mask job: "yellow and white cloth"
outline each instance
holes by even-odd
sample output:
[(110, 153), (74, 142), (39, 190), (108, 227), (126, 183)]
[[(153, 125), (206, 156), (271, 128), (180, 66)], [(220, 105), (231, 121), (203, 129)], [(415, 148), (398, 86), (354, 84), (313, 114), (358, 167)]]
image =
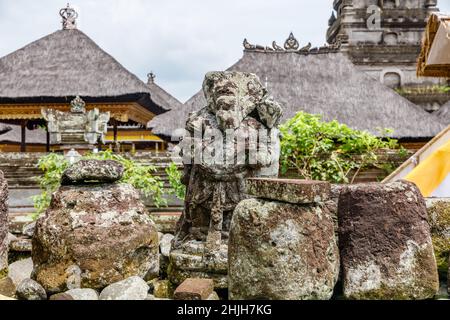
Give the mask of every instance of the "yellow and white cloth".
[(433, 153), (406, 176), (405, 179), (409, 181), (413, 182), (417, 185), (424, 197), (450, 197), (450, 139), (448, 142)]

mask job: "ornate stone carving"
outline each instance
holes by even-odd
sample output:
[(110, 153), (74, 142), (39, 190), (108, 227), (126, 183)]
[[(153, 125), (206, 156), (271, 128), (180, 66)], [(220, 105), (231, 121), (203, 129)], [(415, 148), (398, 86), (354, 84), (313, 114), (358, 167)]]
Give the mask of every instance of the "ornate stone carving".
[(97, 108), (86, 112), (85, 107), (85, 103), (80, 97), (76, 97), (71, 103), (71, 112), (64, 112), (52, 109), (42, 109), (42, 115), (48, 124), (48, 131), (50, 135), (50, 144), (95, 144), (100, 141), (100, 142), (104, 143), (104, 136), (107, 131), (107, 124), (110, 118), (110, 112), (101, 113)]
[[(173, 282), (179, 283), (189, 276), (214, 277), (217, 288), (226, 286), (227, 258), (227, 243), (230, 221), (235, 206), (245, 197), (244, 192), (245, 178), (257, 176), (276, 176), (278, 172), (279, 144), (279, 132), (277, 128), (282, 112), (281, 106), (271, 98), (256, 75), (247, 73), (233, 72), (211, 72), (206, 75), (203, 88), (207, 103), (206, 107), (190, 115), (186, 124), (186, 135), (181, 143), (185, 170), (183, 181), (187, 186), (185, 209), (179, 222), (172, 247), (170, 277)], [(265, 132), (266, 144), (261, 133), (256, 140), (251, 138), (253, 133)], [(197, 151), (203, 155), (196, 159)], [(196, 151), (191, 154), (192, 146)], [(196, 270), (194, 274), (190, 271)]]
[(287, 40), (285, 41), (284, 46), (285, 50), (298, 50), (299, 48), (299, 44), (298, 40), (294, 37), (293, 33), (291, 32)]
[(73, 8), (72, 9), (68, 3), (66, 8), (61, 9), (59, 13), (62, 18), (62, 23), (64, 31), (65, 30), (72, 29), (76, 29), (76, 19), (78, 18), (78, 14)]

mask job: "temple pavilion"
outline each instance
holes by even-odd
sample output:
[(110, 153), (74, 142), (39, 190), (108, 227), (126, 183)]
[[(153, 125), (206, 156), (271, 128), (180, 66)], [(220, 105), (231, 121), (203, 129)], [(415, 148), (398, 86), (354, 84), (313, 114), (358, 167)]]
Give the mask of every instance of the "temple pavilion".
[(143, 82), (102, 49), (76, 26), (77, 14), (75, 10), (68, 6), (60, 11), (62, 19), (62, 29), (33, 42), (18, 50), (0, 58), (0, 121), (4, 130), (0, 137), (0, 151), (41, 151), (58, 150), (57, 146), (50, 145), (45, 121), (41, 113), (42, 108), (70, 111), (70, 102), (79, 95), (85, 103), (87, 111), (96, 108), (103, 112), (109, 111), (111, 115), (105, 145), (98, 147), (105, 148), (120, 145), (120, 151), (141, 150), (164, 150), (166, 143), (147, 129), (147, 124), (152, 118), (169, 110), (176, 99), (154, 83), (154, 75), (149, 76), (152, 82), (148, 84)]

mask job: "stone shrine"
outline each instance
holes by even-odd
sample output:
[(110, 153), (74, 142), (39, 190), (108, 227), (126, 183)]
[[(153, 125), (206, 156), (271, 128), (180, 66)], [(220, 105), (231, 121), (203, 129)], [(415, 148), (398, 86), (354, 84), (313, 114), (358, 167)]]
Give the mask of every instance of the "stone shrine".
[(107, 126), (110, 116), (110, 112), (100, 112), (97, 108), (86, 112), (85, 103), (78, 95), (71, 103), (71, 109), (69, 113), (51, 109), (42, 109), (42, 114), (44, 118), (48, 123), (48, 130), (50, 137), (50, 143), (62, 145), (68, 148), (80, 149), (92, 149), (94, 145), (99, 142), (104, 143), (104, 137), (107, 131)]
[(205, 77), (203, 89), (207, 102), (207, 106), (189, 116), (186, 125), (186, 134), (181, 144), (183, 156), (184, 168), (183, 182), (187, 187), (184, 211), (178, 223), (177, 230), (172, 245), (168, 274), (171, 281), (178, 284), (187, 278), (193, 277), (214, 279), (216, 287), (223, 288), (227, 286), (227, 245), (230, 222), (235, 206), (245, 198), (245, 179), (249, 177), (262, 176), (277, 176), (279, 156), (279, 132), (277, 128), (282, 112), (281, 106), (272, 99), (256, 75), (242, 72), (210, 72)]

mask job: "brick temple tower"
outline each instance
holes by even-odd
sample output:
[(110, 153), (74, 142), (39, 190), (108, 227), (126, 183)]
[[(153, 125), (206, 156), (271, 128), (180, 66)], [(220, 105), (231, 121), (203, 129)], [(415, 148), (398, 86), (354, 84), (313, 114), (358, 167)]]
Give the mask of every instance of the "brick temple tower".
[(441, 92), (437, 87), (448, 84), (438, 79), (416, 78), (416, 65), (422, 39), (428, 18), (431, 13), (439, 11), (437, 0), (333, 0), (333, 12), (329, 22), (329, 27), (327, 33), (327, 40), (330, 44), (340, 45), (341, 51), (347, 52), (355, 65), (362, 70), (391, 88), (396, 89), (407, 98), (423, 107), (428, 111), (435, 111), (450, 98), (447, 94)]

